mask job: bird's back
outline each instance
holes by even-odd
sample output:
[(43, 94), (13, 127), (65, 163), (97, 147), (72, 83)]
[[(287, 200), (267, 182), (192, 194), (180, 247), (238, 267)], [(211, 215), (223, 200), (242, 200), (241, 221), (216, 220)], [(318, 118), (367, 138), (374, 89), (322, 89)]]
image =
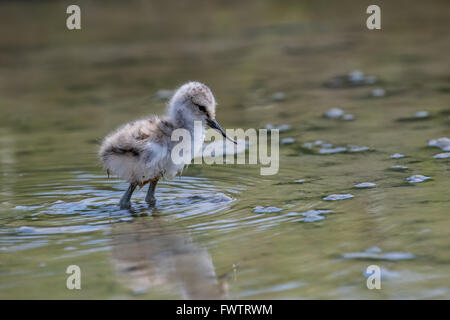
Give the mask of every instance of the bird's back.
[(139, 120), (125, 124), (107, 136), (103, 141), (99, 152), (100, 158), (103, 163), (106, 170), (113, 173), (130, 182), (134, 182), (141, 183), (146, 180), (152, 179), (159, 172), (158, 163), (162, 156), (166, 156), (170, 142), (170, 138), (173, 127), (165, 118), (153, 117), (152, 118)]

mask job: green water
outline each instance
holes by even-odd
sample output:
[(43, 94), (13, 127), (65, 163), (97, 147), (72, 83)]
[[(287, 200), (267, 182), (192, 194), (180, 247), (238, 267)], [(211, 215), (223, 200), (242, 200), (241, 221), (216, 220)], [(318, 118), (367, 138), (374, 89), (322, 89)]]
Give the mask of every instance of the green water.
[[(66, 6), (63, 2), (4, 2), (0, 4), (0, 247), (0, 298), (64, 299), (157, 298), (295, 298), (376, 299), (397, 298), (450, 298), (449, 160), (432, 158), (442, 150), (426, 146), (428, 140), (450, 136), (449, 1), (382, 3), (382, 31), (368, 31), (365, 26), (366, 1), (286, 1), (204, 2), (127, 1), (127, 7), (118, 2), (79, 1), (82, 11), (82, 31), (69, 31), (65, 28)], [(134, 193), (132, 212), (117, 209), (118, 201), (127, 183), (105, 175), (96, 155), (100, 139), (122, 123), (153, 113), (164, 113), (166, 101), (154, 98), (157, 90), (172, 89), (189, 80), (198, 80), (210, 85), (219, 103), (217, 118), (224, 128), (263, 128), (268, 124), (290, 124), (291, 130), (280, 132), (280, 138), (294, 138), (296, 142), (280, 146), (280, 170), (276, 176), (260, 176), (259, 166), (231, 165), (190, 165), (183, 177), (160, 183), (156, 194), (158, 201), (155, 210), (147, 209), (144, 190)], [(327, 86), (334, 77), (347, 74), (355, 69), (377, 78), (375, 85), (334, 88)], [(369, 147), (369, 151), (321, 154), (318, 147), (308, 148), (303, 144), (321, 140), (336, 147), (353, 145)], [(381, 290), (367, 290), (364, 272), (372, 263), (382, 268)], [(81, 267), (81, 290), (66, 289), (66, 269), (70, 264)], [(353, 121), (323, 118), (324, 111), (336, 107), (356, 116)], [(331, 209), (316, 221), (303, 220), (302, 212)], [(405, 178), (419, 173), (433, 179), (412, 185)], [(351, 199), (332, 201), (322, 200), (330, 194), (353, 194)], [(255, 213), (257, 206), (282, 208), (272, 213)], [(353, 185), (363, 182), (377, 183), (373, 189), (355, 189)], [(411, 119), (417, 111), (429, 111), (429, 117), (421, 120)], [(371, 92), (378, 87), (387, 91), (384, 97), (371, 97)], [(271, 98), (276, 91), (286, 94), (280, 102)], [(406, 165), (406, 170), (389, 170), (392, 165)], [(393, 153), (404, 153), (404, 159), (390, 159)]]

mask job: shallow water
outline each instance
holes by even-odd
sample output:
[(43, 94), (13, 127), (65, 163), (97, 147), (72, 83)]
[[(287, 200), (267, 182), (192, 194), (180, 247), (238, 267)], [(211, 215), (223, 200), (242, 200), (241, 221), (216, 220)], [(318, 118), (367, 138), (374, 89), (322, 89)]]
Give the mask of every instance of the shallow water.
[[(383, 29), (379, 32), (368, 31), (363, 24), (366, 8), (360, 2), (340, 1), (339, 5), (323, 1), (300, 2), (252, 1), (215, 4), (202, 1), (201, 10), (182, 2), (175, 3), (131, 1), (126, 8), (121, 3), (80, 2), (84, 18), (81, 32), (69, 32), (64, 27), (65, 7), (57, 2), (2, 2), (0, 10), (0, 40), (0, 298), (319, 298), (450, 298), (449, 157), (433, 158), (444, 150), (427, 144), (431, 140), (450, 136), (450, 81), (448, 54), (450, 50), (448, 1), (436, 1), (410, 6), (406, 0), (383, 4)], [(149, 114), (164, 112), (167, 91), (193, 78), (211, 86), (220, 105), (216, 115), (223, 128), (251, 128), (278, 127), (285, 142), (280, 148), (280, 170), (276, 176), (260, 176), (259, 165), (191, 165), (180, 178), (158, 184), (156, 209), (149, 209), (144, 201), (145, 189), (134, 193), (132, 211), (118, 209), (117, 203), (127, 184), (115, 178), (108, 179), (96, 157), (99, 140), (117, 125)], [(382, 269), (382, 290), (366, 289), (366, 268), (374, 263)], [(78, 265), (82, 270), (81, 290), (66, 289), (67, 266)], [(325, 112), (336, 107), (355, 117), (350, 121), (324, 117)], [(417, 174), (432, 178), (420, 183), (410, 183), (406, 179)], [(353, 195), (342, 200), (326, 201), (326, 196)], [(375, 188), (355, 188), (365, 182), (375, 183)], [(416, 112), (429, 112), (427, 117), (416, 117)], [(402, 158), (390, 158), (395, 153), (406, 155)]]

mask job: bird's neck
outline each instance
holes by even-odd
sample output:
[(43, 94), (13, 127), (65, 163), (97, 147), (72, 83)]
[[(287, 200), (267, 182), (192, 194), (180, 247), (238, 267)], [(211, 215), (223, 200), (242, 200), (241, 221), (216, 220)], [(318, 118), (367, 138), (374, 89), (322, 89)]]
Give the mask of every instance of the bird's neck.
[(206, 122), (204, 121), (195, 119), (192, 117), (187, 116), (180, 113), (179, 113), (172, 117), (172, 123), (175, 129), (182, 128), (187, 130), (192, 134), (194, 133), (195, 127), (195, 126), (200, 124), (200, 126), (202, 129), (202, 131), (205, 131), (206, 127)]
[(193, 156), (199, 153), (201, 149), (204, 142), (205, 137), (206, 133), (206, 121), (196, 120), (185, 117), (173, 117), (172, 122), (174, 130), (179, 129), (184, 129), (189, 131), (191, 137), (190, 142), (192, 143), (193, 151)]

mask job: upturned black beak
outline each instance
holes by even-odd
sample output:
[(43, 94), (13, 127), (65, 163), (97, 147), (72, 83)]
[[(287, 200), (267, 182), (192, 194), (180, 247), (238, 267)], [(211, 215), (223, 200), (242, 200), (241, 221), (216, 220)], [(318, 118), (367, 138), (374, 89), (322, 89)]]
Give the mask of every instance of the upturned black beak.
[(214, 129), (220, 132), (223, 136), (224, 137), (229, 140), (235, 144), (237, 144), (238, 143), (229, 137), (227, 135), (223, 129), (221, 127), (218, 122), (214, 119), (207, 119), (206, 121), (208, 125), (209, 126), (213, 129)]

